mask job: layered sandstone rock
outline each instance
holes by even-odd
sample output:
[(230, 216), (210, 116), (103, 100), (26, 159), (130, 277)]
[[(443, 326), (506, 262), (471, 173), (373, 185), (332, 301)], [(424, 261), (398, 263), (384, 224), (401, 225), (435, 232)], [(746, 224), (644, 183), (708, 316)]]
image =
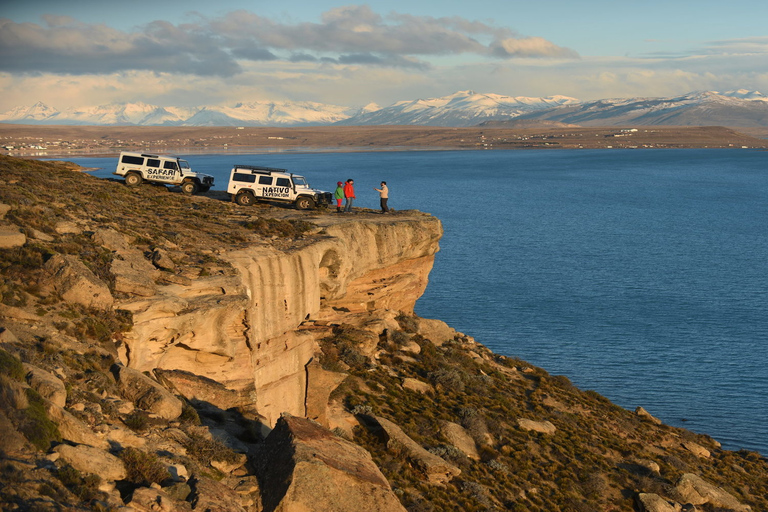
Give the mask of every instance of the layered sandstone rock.
[[(392, 218), (341, 221), (329, 215), (313, 219), (323, 231), (301, 247), (283, 251), (272, 245), (258, 245), (219, 254), (219, 258), (229, 262), (236, 271), (231, 275), (199, 277), (184, 284), (171, 283), (157, 284), (152, 294), (144, 286), (116, 306), (133, 312), (133, 330), (124, 335), (119, 353), (125, 365), (140, 371), (163, 370), (184, 371), (219, 383), (253, 406), (270, 427), (283, 412), (305, 417), (310, 406), (312, 416), (322, 420), (322, 408), (312, 394), (307, 394), (307, 365), (318, 352), (317, 340), (328, 334), (328, 330), (300, 328), (308, 320), (323, 324), (343, 322), (371, 329), (374, 348), (379, 334), (392, 324), (398, 312), (412, 312), (415, 302), (424, 292), (442, 231), (440, 221), (428, 215), (415, 212)], [(137, 262), (135, 252), (118, 237), (102, 232), (98, 235), (123, 261)]]

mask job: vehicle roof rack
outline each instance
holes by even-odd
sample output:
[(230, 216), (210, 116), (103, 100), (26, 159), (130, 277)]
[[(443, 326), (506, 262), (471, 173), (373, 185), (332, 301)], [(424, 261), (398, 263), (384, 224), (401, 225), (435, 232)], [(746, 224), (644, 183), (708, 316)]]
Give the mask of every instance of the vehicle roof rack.
[(234, 167), (237, 169), (244, 169), (254, 171), (258, 173), (260, 172), (265, 173), (274, 172), (289, 173), (286, 169), (267, 167), (263, 166), (241, 165), (235, 165)]

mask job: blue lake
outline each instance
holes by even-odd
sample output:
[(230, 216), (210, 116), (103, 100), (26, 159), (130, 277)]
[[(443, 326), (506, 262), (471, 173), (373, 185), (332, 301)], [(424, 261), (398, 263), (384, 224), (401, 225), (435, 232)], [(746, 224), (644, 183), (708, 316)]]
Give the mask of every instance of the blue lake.
[[(285, 168), (306, 176), (314, 187), (332, 191), (336, 181), (355, 178), (359, 206), (377, 208), (379, 198), (373, 188), (385, 179), (390, 187), (390, 206), (396, 209), (419, 209), (440, 217), (446, 230), (427, 291), (415, 309), (423, 317), (439, 318), (501, 354), (518, 357), (555, 374), (567, 375), (581, 389), (594, 389), (628, 410), (641, 406), (666, 423), (709, 434), (728, 448), (768, 452), (768, 151), (710, 150), (423, 151), (359, 153), (293, 153), (188, 155), (192, 168), (216, 176), (216, 189), (225, 189), (232, 164), (257, 164)], [(105, 168), (97, 176), (110, 177), (117, 159), (75, 158), (81, 165)]]

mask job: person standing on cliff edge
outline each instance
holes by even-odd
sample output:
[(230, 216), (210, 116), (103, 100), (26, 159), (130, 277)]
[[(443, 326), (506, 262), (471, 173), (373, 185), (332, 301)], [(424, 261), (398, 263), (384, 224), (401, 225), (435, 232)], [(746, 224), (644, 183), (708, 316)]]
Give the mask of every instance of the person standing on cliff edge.
[(354, 179), (348, 179), (344, 186), (344, 195), (346, 199), (346, 202), (344, 211), (350, 213), (352, 212), (352, 206), (355, 198), (354, 185)]
[(342, 201), (344, 198), (344, 193), (343, 182), (339, 181), (335, 190), (334, 195), (335, 200), (336, 198), (337, 208), (337, 213), (342, 213)]
[(388, 188), (386, 182), (382, 180), (381, 185), (381, 189), (373, 187), (375, 191), (379, 192), (380, 196), (380, 201), (381, 213), (384, 214), (389, 212), (388, 204)]

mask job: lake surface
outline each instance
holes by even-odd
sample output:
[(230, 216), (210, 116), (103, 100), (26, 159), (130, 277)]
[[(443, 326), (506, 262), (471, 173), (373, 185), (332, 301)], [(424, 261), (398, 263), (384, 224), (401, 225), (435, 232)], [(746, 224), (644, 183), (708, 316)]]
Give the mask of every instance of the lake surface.
[[(372, 189), (385, 179), (390, 187), (390, 206), (396, 209), (420, 209), (441, 218), (445, 232), (427, 290), (415, 309), (422, 317), (439, 318), (500, 354), (518, 357), (555, 374), (567, 375), (578, 388), (595, 390), (629, 410), (641, 405), (666, 423), (711, 435), (727, 448), (768, 452), (768, 151), (712, 150), (414, 151), (408, 152), (230, 155), (189, 155), (192, 168), (215, 175), (217, 189), (224, 189), (233, 163), (283, 167), (306, 176), (314, 187), (332, 191), (336, 182), (355, 178), (359, 206), (378, 207), (378, 196)], [(105, 167), (95, 174), (110, 178), (117, 159), (78, 158), (80, 165)]]

